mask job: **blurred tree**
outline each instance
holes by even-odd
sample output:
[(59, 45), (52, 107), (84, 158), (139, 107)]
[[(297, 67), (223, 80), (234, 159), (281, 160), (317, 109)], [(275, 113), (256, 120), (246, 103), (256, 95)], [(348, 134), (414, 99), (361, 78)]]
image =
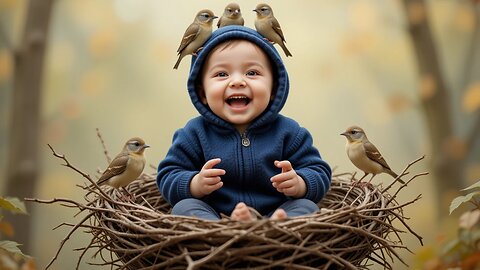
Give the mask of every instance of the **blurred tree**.
[[(430, 146), (431, 166), (435, 182), (433, 186), (436, 187), (437, 205), (440, 209), (439, 213), (444, 213), (448, 208), (448, 204), (458, 191), (466, 185), (465, 171), (469, 161), (473, 159), (480, 159), (479, 155), (474, 156), (475, 144), (480, 143), (480, 105), (472, 109), (472, 124), (468, 133), (463, 136), (459, 135), (460, 131), (456, 129), (460, 126), (455, 124), (453, 100), (452, 96), (455, 89), (449, 89), (437, 50), (437, 45), (433, 37), (425, 0), (403, 0), (403, 5), (405, 9), (408, 21), (408, 28), (416, 58), (416, 62), (419, 75), (419, 93), (422, 107), (424, 112)], [(466, 94), (472, 91), (467, 91), (469, 85), (474, 83), (469, 75), (473, 69), (475, 53), (479, 47), (478, 43), (480, 36), (479, 22), (480, 8), (474, 0), (468, 3), (474, 10), (474, 29), (472, 33), (470, 48), (467, 52), (464, 74), (459, 90)]]
[[(6, 194), (10, 196), (15, 196), (21, 198), (33, 196), (39, 177), (39, 170), (38, 145), (40, 134), (40, 117), (41, 91), (45, 50), (50, 16), (52, 8), (53, 0), (36, 0), (29, 1), (26, 16), (26, 20), (21, 40), (17, 47), (7, 40), (9, 49), (14, 58), (14, 84), (9, 143)], [(18, 242), (24, 245), (23, 251), (29, 251), (31, 218), (17, 215), (8, 217), (17, 232), (14, 238)]]

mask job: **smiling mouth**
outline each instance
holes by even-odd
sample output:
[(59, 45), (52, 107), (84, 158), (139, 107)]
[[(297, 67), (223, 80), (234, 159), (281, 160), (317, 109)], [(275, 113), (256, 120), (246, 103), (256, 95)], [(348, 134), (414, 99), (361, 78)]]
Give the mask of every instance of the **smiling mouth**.
[(251, 100), (248, 97), (244, 96), (233, 96), (228, 98), (227, 97), (226, 102), (227, 104), (233, 107), (238, 107), (245, 106), (249, 104)]

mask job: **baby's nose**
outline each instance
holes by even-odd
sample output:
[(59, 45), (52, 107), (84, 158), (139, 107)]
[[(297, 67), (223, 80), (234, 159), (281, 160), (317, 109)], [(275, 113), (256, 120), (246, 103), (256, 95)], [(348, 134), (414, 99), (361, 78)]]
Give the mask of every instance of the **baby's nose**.
[(230, 87), (242, 87), (246, 86), (246, 83), (243, 77), (244, 76), (238, 75), (232, 75), (230, 83)]

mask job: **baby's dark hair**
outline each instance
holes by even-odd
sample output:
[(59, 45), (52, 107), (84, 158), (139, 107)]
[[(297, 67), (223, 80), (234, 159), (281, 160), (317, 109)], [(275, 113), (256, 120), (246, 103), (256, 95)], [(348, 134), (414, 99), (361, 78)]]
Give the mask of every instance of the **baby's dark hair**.
[(278, 84), (278, 74), (277, 69), (273, 65), (274, 62), (266, 52), (264, 51), (255, 43), (245, 39), (230, 39), (220, 43), (216, 46), (209, 52), (202, 65), (200, 72), (199, 71), (200, 76), (197, 77), (195, 84), (196, 89), (199, 96), (203, 95), (202, 90), (203, 92), (203, 83), (202, 81), (204, 73), (205, 64), (208, 60), (211, 54), (216, 51), (222, 51), (230, 48), (238, 44), (238, 41), (246, 41), (254, 45), (255, 48), (263, 53), (267, 57), (269, 64), (270, 69), (272, 73), (272, 96), (275, 96), (277, 90)]

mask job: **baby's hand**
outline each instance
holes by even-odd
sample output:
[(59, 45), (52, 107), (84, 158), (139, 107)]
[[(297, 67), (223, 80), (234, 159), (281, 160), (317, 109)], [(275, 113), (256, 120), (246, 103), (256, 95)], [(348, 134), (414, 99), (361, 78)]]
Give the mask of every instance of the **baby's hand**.
[(217, 169), (213, 168), (213, 167), (221, 162), (221, 158), (216, 158), (210, 160), (206, 162), (199, 173), (194, 176), (190, 184), (190, 191), (193, 197), (197, 198), (201, 198), (205, 196), (222, 187), (223, 183), (221, 180), (220, 176), (226, 174), (225, 170), (221, 169)]
[(271, 179), (273, 185), (279, 192), (283, 193), (288, 196), (291, 196), (297, 198), (303, 197), (306, 193), (306, 186), (305, 182), (296, 172), (292, 167), (291, 163), (287, 160), (282, 161), (275, 161), (274, 164), (277, 167), (282, 169), (281, 173), (274, 176)]

